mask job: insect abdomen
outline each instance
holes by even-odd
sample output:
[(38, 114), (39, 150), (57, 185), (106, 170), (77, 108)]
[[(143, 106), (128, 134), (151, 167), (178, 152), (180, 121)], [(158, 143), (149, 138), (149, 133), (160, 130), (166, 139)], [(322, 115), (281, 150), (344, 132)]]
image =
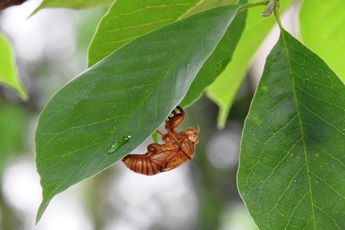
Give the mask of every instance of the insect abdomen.
[(157, 165), (150, 160), (152, 159), (146, 155), (148, 154), (143, 155), (131, 154), (129, 155), (128, 155), (122, 159), (123, 163), (131, 170), (137, 173), (150, 176), (161, 172), (161, 171)]

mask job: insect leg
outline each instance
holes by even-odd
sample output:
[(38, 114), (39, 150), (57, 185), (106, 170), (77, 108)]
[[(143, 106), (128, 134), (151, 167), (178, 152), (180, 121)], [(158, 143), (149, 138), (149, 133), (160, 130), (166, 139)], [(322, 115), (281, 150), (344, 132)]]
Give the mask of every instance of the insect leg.
[(165, 126), (166, 130), (170, 130), (172, 132), (183, 122), (185, 114), (183, 109), (182, 108), (178, 106), (177, 108), (180, 112), (181, 113), (177, 113), (174, 109), (172, 112), (173, 116), (167, 118)]
[(164, 134), (158, 130), (156, 130), (156, 133), (162, 137), (164, 136)]
[(179, 148), (189, 160), (190, 159), (192, 158), (186, 153), (182, 150), (183, 148), (181, 143), (176, 135), (174, 130), (183, 122), (185, 114), (184, 110), (179, 106), (177, 106), (176, 109), (178, 109), (180, 113), (177, 113), (174, 109), (172, 112), (173, 116), (168, 118), (168, 119), (166, 122), (165, 129), (166, 129), (169, 136), (179, 147)]
[(176, 136), (176, 135), (169, 130), (167, 129), (168, 134), (173, 141), (179, 146), (179, 148), (188, 159), (191, 160), (192, 158), (184, 151), (181, 143)]

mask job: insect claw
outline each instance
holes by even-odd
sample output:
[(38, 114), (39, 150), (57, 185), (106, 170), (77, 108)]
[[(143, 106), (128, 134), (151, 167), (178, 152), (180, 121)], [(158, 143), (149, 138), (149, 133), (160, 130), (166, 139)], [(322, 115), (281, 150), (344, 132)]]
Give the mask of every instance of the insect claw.
[(179, 106), (178, 106), (175, 108), (179, 110), (181, 115), (184, 116), (185, 114), (184, 110)]

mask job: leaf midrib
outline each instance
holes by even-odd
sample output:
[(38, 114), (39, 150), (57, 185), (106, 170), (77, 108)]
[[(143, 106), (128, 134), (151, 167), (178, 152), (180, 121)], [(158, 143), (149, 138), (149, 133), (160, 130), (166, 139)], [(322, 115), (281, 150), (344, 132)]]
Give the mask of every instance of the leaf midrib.
[(314, 229), (316, 229), (316, 222), (314, 204), (314, 199), (313, 195), (311, 182), (311, 178), (308, 159), (305, 137), (305, 132), (303, 126), (303, 121), (301, 117), (301, 113), (300, 108), (301, 106), (298, 99), (298, 95), (296, 91), (297, 86), (296, 85), (294, 77), (295, 75), (291, 67), (292, 66), (291, 61), (290, 52), (289, 54), (288, 44), (286, 40), (285, 33), (288, 33), (283, 30), (281, 30), (281, 34), (285, 52), (285, 55), (287, 59), (290, 74), (291, 78), (293, 93), (297, 111), (297, 114), (299, 122), (300, 131), (301, 133), (304, 152), (304, 155), (306, 163), (307, 174), (308, 178), (308, 182), (310, 190), (310, 197), (312, 210), (313, 224)]

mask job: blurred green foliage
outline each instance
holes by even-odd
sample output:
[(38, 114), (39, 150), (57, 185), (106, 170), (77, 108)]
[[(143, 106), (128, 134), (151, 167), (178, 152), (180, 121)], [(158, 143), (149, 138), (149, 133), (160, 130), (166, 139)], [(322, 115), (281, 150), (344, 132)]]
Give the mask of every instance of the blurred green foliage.
[(28, 127), (30, 120), (29, 114), (26, 109), (21, 106), (7, 103), (0, 103), (0, 160), (0, 173), (1, 175), (5, 167), (9, 160), (14, 159), (21, 154), (25, 153), (25, 147), (27, 147), (24, 140), (25, 140), (28, 134)]

